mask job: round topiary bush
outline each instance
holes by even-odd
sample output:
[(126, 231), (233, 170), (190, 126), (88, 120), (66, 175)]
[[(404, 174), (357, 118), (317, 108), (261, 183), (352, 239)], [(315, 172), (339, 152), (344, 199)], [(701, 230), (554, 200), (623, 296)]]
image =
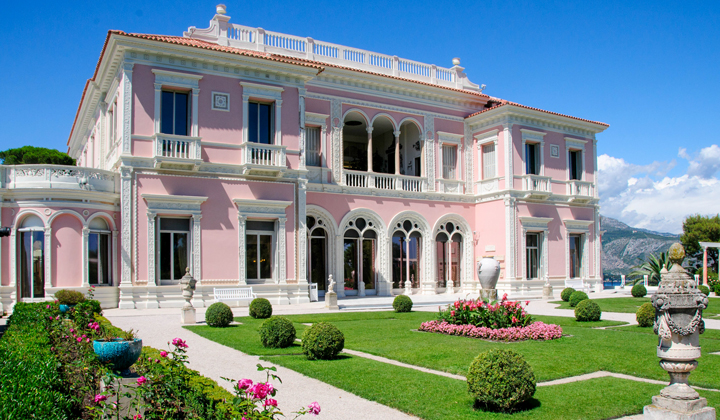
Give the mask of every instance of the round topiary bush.
[(264, 319), (272, 317), (272, 305), (267, 299), (263, 298), (255, 298), (251, 303), (249, 307), (249, 314), (252, 318), (259, 319)]
[(410, 312), (412, 308), (413, 304), (411, 298), (405, 295), (399, 295), (395, 297), (393, 303), (393, 307), (396, 312)]
[(216, 302), (209, 306), (205, 314), (205, 318), (207, 325), (214, 327), (227, 327), (231, 323), (233, 319), (233, 315), (232, 311), (230, 307), (224, 303), (220, 302)]
[(703, 285), (699, 285), (698, 288), (701, 292), (707, 296), (709, 296), (710, 292), (710, 290), (707, 286)]
[(652, 304), (648, 302), (640, 306), (636, 313), (636, 319), (640, 327), (649, 327), (653, 325), (655, 317), (655, 309)]
[(584, 292), (580, 291), (576, 291), (571, 294), (571, 295), (568, 301), (571, 307), (576, 307), (581, 301), (586, 300), (588, 299), (588, 295)]
[(562, 301), (568, 302), (571, 295), (576, 291), (574, 288), (569, 287), (562, 290), (560, 297), (561, 296)]
[(532, 369), (522, 356), (511, 350), (494, 349), (479, 354), (471, 364), (467, 375), (468, 391), (476, 400), (476, 404), (493, 410), (506, 411), (512, 411), (517, 405), (526, 401), (533, 396), (536, 388), (536, 382)]
[(80, 303), (85, 301), (85, 297), (83, 293), (77, 291), (65, 289), (61, 289), (53, 294), (59, 303), (65, 305), (76, 305)]
[(259, 331), (261, 342), (264, 347), (277, 348), (286, 348), (294, 343), (296, 336), (296, 331), (292, 322), (286, 318), (282, 317), (271, 317), (263, 322), (260, 327)]
[(647, 292), (647, 290), (643, 284), (638, 283), (632, 287), (631, 292), (632, 296), (638, 298), (646, 296)]
[(320, 322), (314, 324), (304, 332), (302, 340), (302, 346), (303, 352), (309, 360), (314, 360), (318, 359), (325, 360), (329, 360), (335, 358), (340, 351), (344, 348), (344, 335), (338, 328), (331, 324), (326, 322)]
[(574, 310), (576, 320), (582, 322), (599, 321), (601, 317), (601, 309), (597, 303), (589, 299), (586, 299), (579, 302), (575, 308), (575, 312)]

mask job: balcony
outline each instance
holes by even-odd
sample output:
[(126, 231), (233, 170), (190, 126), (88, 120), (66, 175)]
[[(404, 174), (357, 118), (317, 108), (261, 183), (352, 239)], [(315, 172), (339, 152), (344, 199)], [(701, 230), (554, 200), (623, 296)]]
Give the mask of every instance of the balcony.
[(264, 144), (249, 142), (241, 144), (243, 174), (250, 175), (268, 177), (278, 177), (287, 169), (286, 158), (286, 146)]
[(427, 179), (413, 176), (399, 175), (357, 171), (343, 169), (345, 187), (364, 188), (368, 188), (382, 190), (392, 190), (412, 192), (427, 192)]
[(593, 200), (595, 198), (594, 193), (594, 184), (591, 182), (576, 180), (567, 181), (567, 194), (569, 197), (568, 201), (571, 202), (582, 203), (586, 203)]
[(89, 168), (59, 165), (9, 165), (0, 167), (0, 188), (13, 189), (59, 189), (93, 191), (116, 194), (119, 192), (116, 183), (117, 174), (113, 172)]
[(552, 195), (551, 188), (551, 177), (527, 174), (522, 176), (522, 188), (526, 193), (525, 198), (544, 200), (548, 198)]
[(200, 137), (181, 136), (157, 133), (154, 137), (154, 164), (155, 168), (186, 170), (190, 170), (197, 171), (202, 163), (201, 152)]

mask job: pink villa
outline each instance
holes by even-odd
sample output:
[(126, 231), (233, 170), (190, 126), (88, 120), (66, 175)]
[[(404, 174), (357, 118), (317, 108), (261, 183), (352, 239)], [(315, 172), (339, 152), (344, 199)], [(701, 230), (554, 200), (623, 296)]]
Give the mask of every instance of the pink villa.
[(515, 296), (539, 294), (547, 281), (558, 291), (568, 281), (601, 282), (596, 136), (609, 125), (526, 106), (483, 94), (483, 87), (471, 82), (457, 59), (447, 68), (331, 43), (234, 24), (221, 4), (207, 29), (191, 27), (181, 36), (151, 35), (109, 31), (93, 77), (86, 84), (68, 142), (68, 151), (78, 162), (76, 167), (45, 165), (0, 166), (0, 220), (12, 233), (0, 241), (0, 304), (7, 312), (16, 302), (49, 299), (60, 287), (85, 291), (90, 284), (105, 307), (136, 308), (180, 307), (183, 303), (178, 282), (188, 269), (198, 282), (194, 302), (199, 308), (213, 302), (214, 288), (248, 288), (277, 304), (307, 303), (316, 289), (322, 297), (333, 275), (338, 297), (400, 294), (479, 293), (476, 264), (488, 255), (500, 262), (499, 292)]

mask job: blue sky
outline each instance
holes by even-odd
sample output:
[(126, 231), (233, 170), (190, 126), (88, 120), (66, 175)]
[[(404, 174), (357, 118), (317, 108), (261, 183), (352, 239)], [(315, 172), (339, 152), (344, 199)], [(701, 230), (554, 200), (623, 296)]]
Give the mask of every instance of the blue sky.
[[(720, 2), (677, 2), (605, 1), (601, 2), (421, 1), (308, 2), (226, 1), (233, 22), (357, 47), (449, 67), (454, 56), (460, 57), (471, 81), (488, 85), (485, 93), (539, 108), (609, 123), (611, 128), (598, 136), (601, 174), (602, 213), (637, 226), (679, 232), (684, 215), (692, 213), (717, 213), (720, 209), (711, 194), (720, 190), (717, 178), (720, 158), (716, 122), (720, 108)], [(91, 78), (108, 29), (179, 36), (188, 26), (207, 27), (217, 1), (186, 1), (60, 2), (38, 1), (30, 3), (6, 2), (0, 9), (0, 23), (4, 29), (0, 58), (4, 73), (0, 114), (0, 149), (28, 144), (64, 149), (85, 81)], [(657, 195), (686, 199), (670, 211), (657, 203)], [(651, 199), (637, 202), (638, 196)]]

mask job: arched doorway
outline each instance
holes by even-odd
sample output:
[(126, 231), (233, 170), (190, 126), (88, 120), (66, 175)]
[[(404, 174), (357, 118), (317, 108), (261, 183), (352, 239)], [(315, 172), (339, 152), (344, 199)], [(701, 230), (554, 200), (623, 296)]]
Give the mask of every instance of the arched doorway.
[(418, 223), (410, 220), (398, 221), (394, 227), (392, 238), (392, 280), (394, 289), (401, 289), (405, 287), (405, 282), (409, 279), (413, 288), (419, 288), (421, 280), (422, 237), (421, 228)]
[(436, 234), (437, 270), (437, 287), (442, 288), (451, 287), (455, 288), (461, 286), (462, 248), (463, 238), (461, 229), (455, 224), (450, 221), (440, 225)]
[(328, 268), (328, 253), (329, 247), (328, 241), (329, 235), (325, 221), (321, 218), (317, 218), (313, 216), (307, 216), (308, 244), (308, 278), (310, 282), (317, 285), (319, 296), (324, 296), (327, 290)]
[(362, 216), (349, 221), (343, 236), (343, 274), (345, 295), (376, 295), (376, 274), (377, 242), (378, 236), (374, 222), (367, 220)]
[(21, 226), (17, 230), (19, 254), (18, 256), (19, 280), (19, 291), (21, 299), (29, 299), (44, 298), (45, 294), (45, 245), (44, 224), (40, 217), (33, 215), (29, 215), (22, 222)]

